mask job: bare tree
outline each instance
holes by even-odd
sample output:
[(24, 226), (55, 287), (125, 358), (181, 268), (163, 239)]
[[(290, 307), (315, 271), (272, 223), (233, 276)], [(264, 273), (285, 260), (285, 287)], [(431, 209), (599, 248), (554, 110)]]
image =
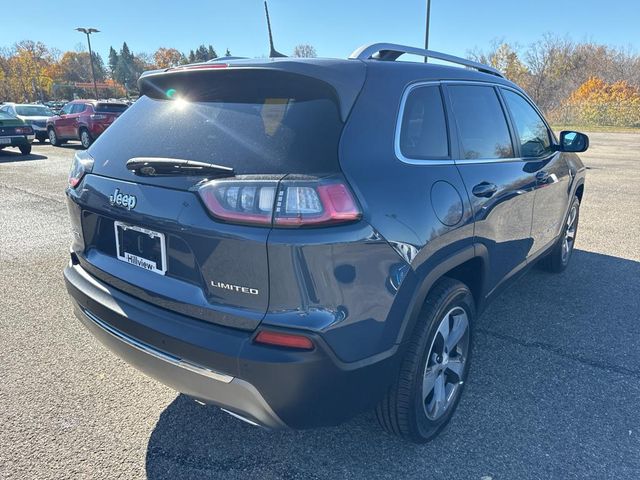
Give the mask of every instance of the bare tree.
[(312, 45), (308, 44), (298, 44), (294, 49), (292, 55), (293, 57), (310, 58), (314, 58), (318, 56), (315, 49)]

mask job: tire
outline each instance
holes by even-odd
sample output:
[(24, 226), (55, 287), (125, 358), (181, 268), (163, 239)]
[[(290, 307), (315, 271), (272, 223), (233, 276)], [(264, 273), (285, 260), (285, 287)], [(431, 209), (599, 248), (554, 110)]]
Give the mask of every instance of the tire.
[(57, 135), (54, 128), (50, 127), (48, 130), (48, 134), (49, 140), (51, 145), (56, 146), (60, 146), (62, 143), (57, 136)]
[(19, 148), (20, 152), (24, 155), (28, 155), (31, 153), (32, 147), (30, 144), (29, 145), (25, 145), (19, 146)]
[[(416, 326), (407, 348), (398, 376), (376, 408), (376, 417), (381, 426), (388, 432), (415, 443), (424, 443), (434, 438), (447, 424), (454, 413), (461, 396), (471, 360), (472, 328), (475, 317), (475, 306), (471, 292), (466, 285), (453, 279), (443, 278), (437, 282), (427, 297)], [(448, 337), (451, 350), (444, 349)], [(444, 401), (438, 402), (438, 397)]]
[(38, 142), (42, 144), (46, 142), (47, 138), (48, 138), (47, 135), (41, 134), (40, 133), (37, 137)]
[(552, 273), (560, 273), (566, 269), (571, 258), (575, 243), (579, 219), (580, 202), (578, 197), (574, 197), (566, 217), (561, 234), (557, 242), (548, 254), (541, 260), (539, 265), (542, 269)]
[(93, 142), (93, 140), (88, 130), (84, 128), (83, 127), (80, 131), (80, 141), (83, 147), (83, 148), (88, 149)]

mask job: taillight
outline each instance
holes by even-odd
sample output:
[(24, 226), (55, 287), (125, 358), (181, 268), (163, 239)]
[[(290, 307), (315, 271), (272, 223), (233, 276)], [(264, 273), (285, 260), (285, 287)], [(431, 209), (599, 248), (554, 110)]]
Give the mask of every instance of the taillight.
[(216, 180), (206, 183), (198, 191), (205, 205), (214, 217), (228, 222), (291, 227), (330, 225), (354, 221), (361, 218), (361, 212), (348, 186), (340, 178), (317, 180), (284, 180), (280, 182), (273, 180)]
[(90, 173), (93, 167), (94, 161), (93, 157), (86, 151), (78, 151), (74, 156), (68, 178), (68, 183), (71, 188), (76, 188), (79, 184), (86, 173)]
[(32, 127), (28, 126), (24, 126), (26, 127), (16, 127), (15, 129), (15, 133), (17, 134), (28, 135), (33, 134), (33, 130)]
[(279, 189), (276, 212), (274, 216), (274, 224), (281, 226), (294, 226), (334, 224), (357, 220), (361, 217), (361, 213), (352, 194), (346, 184), (338, 181), (324, 184), (307, 184), (303, 182), (291, 181), (283, 181)]
[(215, 180), (200, 187), (199, 193), (204, 203), (213, 216), (222, 220), (239, 223), (270, 225), (272, 221), (273, 206), (277, 187), (277, 181), (233, 181)]
[(269, 345), (288, 348), (307, 350), (311, 350), (314, 348), (314, 344), (310, 338), (303, 335), (293, 334), (267, 330), (263, 330), (258, 333), (254, 339), (254, 343)]

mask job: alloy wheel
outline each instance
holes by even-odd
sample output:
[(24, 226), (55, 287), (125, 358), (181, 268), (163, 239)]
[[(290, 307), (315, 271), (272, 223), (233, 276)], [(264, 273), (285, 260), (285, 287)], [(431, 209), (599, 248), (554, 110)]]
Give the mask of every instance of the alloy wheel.
[(426, 366), (424, 372), (422, 393), (423, 405), (426, 416), (433, 421), (437, 420), (443, 416), (454, 402), (463, 381), (469, 350), (469, 320), (466, 311), (459, 306), (449, 310), (441, 320), (428, 353)]
[(81, 133), (81, 143), (84, 148), (89, 148), (91, 141), (88, 132), (85, 130), (84, 129)]
[(577, 205), (573, 205), (573, 206), (567, 218), (567, 222), (566, 226), (565, 233), (562, 244), (561, 255), (561, 259), (563, 264), (567, 263), (575, 242), (575, 238), (577, 227), (577, 215), (578, 209)]

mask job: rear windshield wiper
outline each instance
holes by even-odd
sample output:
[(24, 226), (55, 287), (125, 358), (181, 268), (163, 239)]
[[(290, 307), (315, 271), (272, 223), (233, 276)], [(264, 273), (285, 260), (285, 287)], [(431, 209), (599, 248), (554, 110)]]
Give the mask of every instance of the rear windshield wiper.
[(141, 176), (199, 175), (234, 176), (234, 169), (229, 167), (191, 160), (171, 158), (153, 157), (134, 157), (127, 161), (126, 168)]

